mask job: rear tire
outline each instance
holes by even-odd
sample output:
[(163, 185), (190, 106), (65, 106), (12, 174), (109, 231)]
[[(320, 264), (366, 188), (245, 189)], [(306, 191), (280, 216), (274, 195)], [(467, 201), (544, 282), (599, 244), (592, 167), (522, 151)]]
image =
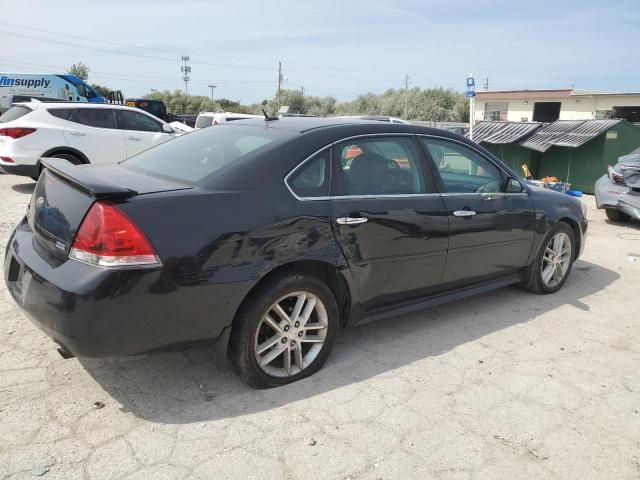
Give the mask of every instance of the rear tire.
[(305, 274), (287, 272), (268, 281), (244, 303), (234, 320), (229, 345), (229, 358), (235, 370), (242, 379), (254, 388), (268, 388), (288, 384), (307, 377), (317, 372), (328, 358), (333, 346), (339, 323), (339, 315), (336, 301), (328, 286), (315, 277)]
[(607, 208), (605, 211), (607, 217), (610, 221), (623, 223), (628, 221), (630, 220), (630, 216), (620, 211), (615, 209)]
[[(524, 278), (520, 285), (524, 288), (538, 294), (547, 294), (554, 293), (561, 289), (570, 274), (572, 266), (576, 256), (576, 242), (575, 235), (571, 227), (562, 221), (550, 228), (545, 236), (541, 244), (538, 254), (526, 271)], [(555, 239), (568, 243), (568, 252), (563, 254), (565, 247), (560, 247), (558, 261), (557, 265), (552, 262), (555, 255), (553, 249)], [(568, 255), (566, 265), (560, 260)], [(552, 276), (548, 277), (549, 268), (551, 268)], [(558, 268), (557, 273), (553, 268)]]

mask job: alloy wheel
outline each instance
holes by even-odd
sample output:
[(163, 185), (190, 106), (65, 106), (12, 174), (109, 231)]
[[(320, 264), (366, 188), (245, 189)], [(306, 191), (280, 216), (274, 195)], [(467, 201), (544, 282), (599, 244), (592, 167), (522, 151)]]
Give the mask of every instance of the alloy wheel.
[(328, 318), (326, 308), (318, 296), (306, 291), (298, 291), (286, 295), (271, 305), (262, 318), (256, 331), (254, 345), (254, 353), (257, 364), (267, 374), (276, 377), (287, 377), (300, 373), (314, 361), (322, 349), (326, 338), (328, 327)]
[(568, 271), (572, 256), (572, 245), (569, 236), (563, 232), (559, 232), (551, 238), (546, 247), (543, 255), (541, 272), (542, 280), (547, 287), (553, 288), (562, 282)]

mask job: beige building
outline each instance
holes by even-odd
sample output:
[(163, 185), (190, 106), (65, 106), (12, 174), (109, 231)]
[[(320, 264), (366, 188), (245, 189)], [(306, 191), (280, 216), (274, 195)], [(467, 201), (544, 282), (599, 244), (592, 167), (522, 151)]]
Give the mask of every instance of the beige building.
[(632, 122), (640, 122), (640, 93), (615, 93), (568, 89), (552, 90), (485, 91), (476, 92), (475, 121), (485, 120), (525, 122), (537, 121), (542, 122), (551, 122), (557, 120), (584, 120), (618, 118), (622, 118)]

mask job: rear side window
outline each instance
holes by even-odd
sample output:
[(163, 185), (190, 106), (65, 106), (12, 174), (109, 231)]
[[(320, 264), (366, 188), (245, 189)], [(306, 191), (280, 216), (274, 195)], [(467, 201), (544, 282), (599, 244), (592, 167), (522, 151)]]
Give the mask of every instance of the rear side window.
[(116, 128), (112, 109), (78, 108), (73, 110), (70, 120), (73, 122), (92, 127), (112, 129)]
[(131, 169), (191, 184), (195, 184), (216, 173), (241, 162), (249, 156), (256, 155), (268, 148), (270, 144), (280, 138), (291, 134), (281, 130), (256, 127), (226, 125), (219, 127), (202, 129), (179, 137), (143, 152), (125, 161), (121, 165)]
[(287, 180), (287, 182), (292, 191), (299, 197), (307, 198), (318, 197), (325, 197), (329, 195), (329, 180), (330, 150), (326, 149), (308, 160), (294, 171)]
[(48, 113), (55, 117), (65, 120), (69, 120), (74, 111), (73, 109), (62, 108), (60, 109), (47, 109)]
[(387, 196), (425, 193), (427, 191), (418, 153), (410, 137), (386, 137), (364, 138), (340, 143), (335, 148), (334, 178), (335, 196)]
[(147, 115), (138, 112), (127, 110), (116, 110), (117, 128), (123, 130), (128, 130), (152, 132), (162, 132), (162, 124)]
[(10, 109), (0, 116), (0, 123), (4, 123), (16, 120), (32, 112), (32, 110), (27, 107), (23, 106), (14, 106), (10, 108)]

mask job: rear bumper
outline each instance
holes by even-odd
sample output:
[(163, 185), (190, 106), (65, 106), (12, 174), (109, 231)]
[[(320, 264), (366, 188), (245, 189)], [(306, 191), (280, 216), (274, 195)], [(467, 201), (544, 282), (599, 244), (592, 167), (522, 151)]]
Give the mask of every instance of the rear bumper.
[(17, 164), (12, 164), (0, 162), (0, 173), (14, 175), (33, 177), (39, 177), (40, 164), (33, 165)]
[(229, 305), (228, 293), (223, 290), (220, 294), (228, 297), (217, 306), (216, 297), (211, 295), (211, 287), (199, 286), (177, 286), (162, 268), (150, 270), (109, 270), (70, 260), (64, 262), (48, 257), (36, 246), (28, 224), (24, 220), (16, 229), (9, 242), (4, 263), (4, 277), (9, 292), (33, 323), (71, 354), (84, 357), (101, 357), (137, 354), (170, 348), (175, 345), (216, 339), (233, 318), (232, 308), (238, 305)]

